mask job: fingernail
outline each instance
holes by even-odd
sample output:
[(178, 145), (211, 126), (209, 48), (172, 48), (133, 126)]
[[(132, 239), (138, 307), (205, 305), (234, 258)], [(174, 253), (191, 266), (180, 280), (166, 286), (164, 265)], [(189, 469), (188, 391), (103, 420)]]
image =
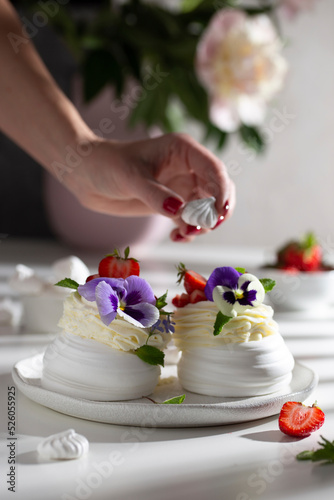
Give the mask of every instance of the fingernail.
[(199, 226), (187, 225), (185, 233), (187, 234), (185, 235), (192, 235), (197, 233), (201, 231), (201, 226)]
[(163, 205), (163, 209), (167, 212), (171, 214), (175, 215), (183, 204), (183, 202), (178, 199), (174, 197), (167, 197), (164, 201)]
[(224, 216), (220, 216), (215, 226), (212, 228), (213, 230), (217, 228), (225, 219), (225, 217)]
[(178, 242), (185, 241), (185, 237), (183, 236), (179, 233), (178, 233), (172, 237), (172, 239), (174, 242)]
[(223, 210), (222, 216), (225, 217), (230, 207), (229, 205), (229, 201), (227, 200), (224, 205)]

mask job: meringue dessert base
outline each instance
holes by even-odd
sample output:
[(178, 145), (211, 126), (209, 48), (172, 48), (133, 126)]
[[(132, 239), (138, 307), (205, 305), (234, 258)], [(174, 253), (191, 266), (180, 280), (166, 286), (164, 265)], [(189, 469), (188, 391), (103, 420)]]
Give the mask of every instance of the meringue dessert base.
[(280, 335), (276, 334), (259, 340), (240, 343), (230, 343), (212, 348), (199, 347), (184, 349), (178, 365), (178, 374), (180, 382), (184, 389), (198, 394), (222, 397), (249, 397), (275, 393), (280, 391), (288, 386), (292, 377), (292, 370), (294, 366), (294, 359)]
[(131, 352), (121, 351), (91, 339), (87, 339), (65, 332), (58, 335), (54, 341), (46, 349), (43, 360), (43, 370), (41, 382), (43, 388), (73, 397), (96, 401), (118, 401), (136, 399), (151, 394), (158, 382), (160, 373), (160, 367), (147, 364)]

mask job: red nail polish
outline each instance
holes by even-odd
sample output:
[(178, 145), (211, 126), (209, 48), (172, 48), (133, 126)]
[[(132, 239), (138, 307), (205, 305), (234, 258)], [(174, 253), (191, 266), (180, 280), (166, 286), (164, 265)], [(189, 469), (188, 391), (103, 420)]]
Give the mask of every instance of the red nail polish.
[(220, 216), (216, 224), (212, 229), (216, 229), (225, 219), (225, 217), (224, 216)]
[(229, 205), (229, 201), (227, 200), (224, 205), (223, 210), (222, 216), (224, 216), (225, 217), (230, 207)]
[(202, 227), (198, 226), (187, 225), (186, 231), (186, 235), (192, 235), (200, 232)]
[(180, 242), (185, 240), (185, 237), (183, 236), (179, 233), (177, 233), (174, 237), (173, 235), (173, 240), (174, 242), (178, 242), (178, 241)]
[(178, 199), (174, 197), (167, 197), (164, 201), (163, 205), (163, 209), (171, 214), (175, 215), (183, 204), (183, 202)]

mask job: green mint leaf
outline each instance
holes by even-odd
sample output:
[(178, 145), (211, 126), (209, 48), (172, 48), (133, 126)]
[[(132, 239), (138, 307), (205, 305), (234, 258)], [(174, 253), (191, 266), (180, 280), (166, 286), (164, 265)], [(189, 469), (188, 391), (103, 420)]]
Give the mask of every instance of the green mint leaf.
[(266, 293), (272, 290), (276, 284), (275, 280), (264, 278), (259, 280), (263, 286)]
[(178, 396), (168, 399), (162, 402), (161, 404), (181, 404), (185, 399), (185, 394)]
[(67, 288), (69, 288), (77, 290), (77, 289), (79, 285), (76, 281), (69, 278), (66, 278), (56, 283), (55, 286), (59, 286)]
[(334, 441), (330, 442), (321, 435), (322, 442), (319, 442), (320, 448), (316, 450), (308, 451), (304, 451), (300, 453), (296, 456), (297, 460), (304, 461), (309, 460), (313, 462), (320, 461), (329, 464), (334, 462)]
[(214, 336), (216, 336), (220, 334), (224, 325), (229, 322), (232, 318), (224, 315), (219, 311), (216, 317), (216, 318), (214, 326), (214, 333), (213, 331)]
[(143, 361), (151, 365), (159, 365), (164, 366), (164, 359), (165, 355), (162, 351), (155, 347), (147, 345), (144, 345), (134, 351), (135, 354)]
[(236, 267), (235, 270), (240, 273), (243, 274), (246, 272), (245, 268), (240, 267)]
[(156, 306), (159, 310), (166, 306), (167, 304), (166, 298), (167, 298), (168, 291), (166, 291), (163, 295), (156, 299)]

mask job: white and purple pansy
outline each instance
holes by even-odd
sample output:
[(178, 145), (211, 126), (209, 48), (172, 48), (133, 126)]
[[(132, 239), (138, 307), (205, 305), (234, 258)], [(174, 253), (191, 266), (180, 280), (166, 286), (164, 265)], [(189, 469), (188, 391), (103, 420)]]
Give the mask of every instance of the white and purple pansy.
[(130, 276), (126, 279), (116, 278), (96, 278), (82, 285), (78, 285), (77, 292), (88, 301), (96, 301), (97, 306), (102, 322), (108, 326), (118, 315), (130, 323), (140, 328), (148, 328), (155, 324), (159, 319), (159, 309), (155, 306), (156, 300), (153, 291), (149, 284), (143, 279), (137, 276)]
[(238, 314), (252, 307), (256, 307), (263, 303), (266, 291), (268, 291), (275, 285), (272, 280), (260, 280), (250, 273), (241, 272), (231, 267), (219, 267), (213, 271), (208, 280), (205, 289), (205, 293), (208, 300), (214, 301), (219, 310), (215, 327), (214, 334), (218, 334), (221, 330), (222, 326)]

